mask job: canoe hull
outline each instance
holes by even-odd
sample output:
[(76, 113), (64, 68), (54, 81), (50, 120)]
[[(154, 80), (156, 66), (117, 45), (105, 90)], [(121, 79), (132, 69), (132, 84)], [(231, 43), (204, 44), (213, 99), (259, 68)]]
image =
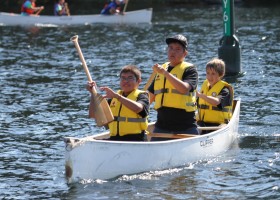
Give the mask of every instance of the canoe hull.
[(38, 16), (22, 16), (18, 14), (15, 14), (0, 12), (0, 25), (11, 26), (17, 26), (50, 25), (91, 25), (100, 23), (111, 24), (130, 24), (147, 23), (151, 23), (152, 15), (152, 8), (148, 8), (150, 9), (145, 9), (127, 12), (123, 15), (84, 15), (62, 16), (46, 16), (42, 15)]
[[(74, 138), (66, 138), (66, 174), (69, 182), (77, 181), (83, 179), (109, 179), (126, 174), (135, 174), (147, 171), (153, 171), (183, 166), (189, 163), (209, 158), (217, 155), (229, 149), (230, 147), (236, 139), (238, 134), (238, 129), (240, 106), (240, 101), (237, 101), (236, 108), (232, 120), (228, 125), (220, 129), (209, 134), (181, 139), (172, 140), (157, 142), (126, 142), (95, 140), (92, 136), (80, 139)], [(94, 136), (102, 137), (108, 134), (106, 133), (105, 133)]]

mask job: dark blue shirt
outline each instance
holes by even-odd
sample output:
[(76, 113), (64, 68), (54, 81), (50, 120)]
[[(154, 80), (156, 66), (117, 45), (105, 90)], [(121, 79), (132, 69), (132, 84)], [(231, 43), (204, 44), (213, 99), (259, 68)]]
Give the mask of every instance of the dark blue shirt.
[(101, 12), (101, 14), (108, 15), (112, 14), (110, 12), (111, 9), (116, 9), (118, 6), (116, 2), (114, 1), (104, 7)]

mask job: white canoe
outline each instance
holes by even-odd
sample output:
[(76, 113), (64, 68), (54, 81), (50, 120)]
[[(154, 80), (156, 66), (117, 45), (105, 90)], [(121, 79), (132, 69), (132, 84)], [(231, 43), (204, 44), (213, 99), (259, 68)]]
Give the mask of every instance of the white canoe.
[(181, 139), (176, 139), (164, 141), (152, 142), (148, 141), (144, 142), (127, 142), (100, 140), (100, 139), (109, 137), (108, 132), (95, 135), (83, 138), (65, 138), (66, 149), (65, 166), (65, 171), (68, 182), (74, 182), (84, 179), (88, 180), (103, 179), (110, 179), (122, 175), (126, 175), (135, 174), (143, 172), (153, 171), (173, 168), (216, 156), (228, 150), (236, 139), (238, 134), (238, 130), (240, 107), (240, 100), (237, 100), (232, 118), (228, 124), (208, 134), (195, 136), (185, 135), (180, 135)]
[(102, 15), (98, 14), (94, 15), (83, 15), (61, 16), (46, 16), (42, 15), (38, 16), (22, 16), (19, 14), (0, 12), (0, 25), (5, 26), (31, 26), (38, 25), (36, 26), (65, 25), (91, 25), (100, 23), (113, 24), (130, 24), (147, 23), (151, 23), (152, 17), (152, 8), (147, 8), (149, 9), (144, 9), (140, 10), (125, 12), (125, 15)]

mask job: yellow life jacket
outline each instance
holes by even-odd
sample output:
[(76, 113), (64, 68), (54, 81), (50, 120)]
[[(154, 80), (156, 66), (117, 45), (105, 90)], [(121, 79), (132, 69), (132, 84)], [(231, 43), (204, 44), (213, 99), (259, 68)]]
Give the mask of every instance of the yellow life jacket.
[(218, 95), (224, 87), (227, 87), (230, 92), (231, 104), (232, 105), (224, 107), (221, 111), (221, 109), (217, 107), (212, 105), (201, 98), (199, 98), (198, 103), (198, 119), (196, 120), (202, 121), (208, 123), (217, 123), (219, 124), (228, 123), (232, 116), (232, 112), (233, 94), (233, 89), (231, 85), (226, 82), (221, 80), (216, 83), (209, 91), (209, 87), (210, 85), (208, 81), (208, 80), (205, 80), (202, 86), (201, 91), (204, 95), (216, 97)]
[[(139, 134), (143, 131), (147, 129), (148, 125), (148, 122), (147, 117), (143, 118), (139, 115), (120, 103), (120, 101), (115, 98), (113, 98), (110, 104), (110, 106), (112, 113), (114, 117), (114, 121), (110, 123), (109, 124), (110, 135), (115, 137), (118, 133), (121, 137), (122, 136), (129, 134)], [(145, 91), (138, 90), (134, 90), (126, 97), (131, 100), (136, 101), (139, 94), (144, 92)], [(117, 92), (121, 95), (122, 94), (122, 90)]]
[[(170, 107), (174, 108), (183, 109), (187, 111), (188, 112), (194, 112), (196, 109), (196, 101), (195, 90), (192, 92), (187, 93), (189, 94), (182, 94), (174, 88), (174, 86), (161, 74), (157, 74), (154, 85), (155, 103), (155, 109), (157, 109), (163, 106), (166, 107)], [(174, 67), (170, 72), (173, 76), (175, 76), (181, 80), (182, 80), (184, 71), (188, 67), (193, 66), (191, 63), (183, 62)], [(168, 67), (169, 62), (162, 65), (165, 69)]]

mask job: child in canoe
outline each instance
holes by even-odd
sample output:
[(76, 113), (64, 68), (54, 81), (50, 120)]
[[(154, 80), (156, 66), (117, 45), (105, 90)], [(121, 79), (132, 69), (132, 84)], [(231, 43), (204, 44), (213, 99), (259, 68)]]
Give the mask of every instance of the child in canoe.
[(225, 63), (221, 59), (215, 58), (211, 60), (206, 64), (206, 79), (203, 84), (201, 88), (200, 92), (196, 91), (196, 95), (198, 99), (198, 110), (197, 121), (198, 125), (203, 126), (218, 126), (222, 124), (227, 124), (231, 118), (232, 114), (233, 94), (233, 90), (232, 86), (228, 83), (222, 80), (225, 74)]

